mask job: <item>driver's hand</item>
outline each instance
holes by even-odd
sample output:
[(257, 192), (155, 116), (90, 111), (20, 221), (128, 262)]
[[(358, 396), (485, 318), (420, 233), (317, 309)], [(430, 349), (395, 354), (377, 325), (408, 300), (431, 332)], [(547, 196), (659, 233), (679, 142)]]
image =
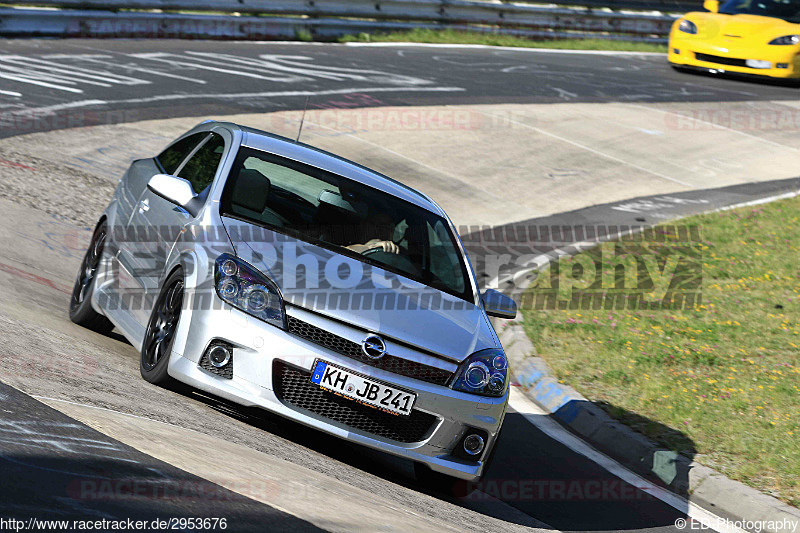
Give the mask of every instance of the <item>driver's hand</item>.
[(399, 254), (400, 250), (399, 246), (395, 243), (391, 241), (377, 240), (372, 242), (368, 243), (370, 249), (375, 248), (381, 248), (385, 253)]

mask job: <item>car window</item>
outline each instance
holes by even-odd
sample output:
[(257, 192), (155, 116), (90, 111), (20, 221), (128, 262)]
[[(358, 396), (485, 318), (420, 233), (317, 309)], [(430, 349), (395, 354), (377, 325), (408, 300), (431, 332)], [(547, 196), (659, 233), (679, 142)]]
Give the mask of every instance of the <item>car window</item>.
[(303, 172), (255, 157), (247, 157), (243, 163), (243, 168), (257, 170), (270, 178), (272, 185), (281, 187), (282, 189), (296, 194), (315, 206), (319, 205), (319, 197), (323, 190), (332, 190), (338, 194), (338, 188), (334, 185), (307, 175)]
[(178, 176), (190, 182), (195, 193), (200, 193), (213, 182), (217, 168), (221, 160), (224, 149), (224, 140), (219, 134), (211, 133), (211, 137), (197, 150), (178, 172)]
[(427, 224), (430, 253), (430, 270), (437, 278), (442, 280), (447, 285), (460, 292), (465, 291), (464, 282), (464, 278), (461, 272), (460, 257), (457, 249), (453, 247), (450, 241), (450, 233), (447, 228), (441, 220), (437, 220), (433, 225)]
[(779, 18), (794, 23), (800, 22), (800, 1), (796, 0), (783, 0), (779, 1), (771, 0), (729, 0), (722, 2), (718, 11), (723, 14), (747, 14)]
[(441, 216), (391, 194), (324, 170), (253, 149), (242, 147), (228, 177), (222, 197), (221, 213), (249, 221), (380, 267), (469, 301), (473, 300), (466, 264), (450, 226)]
[(191, 135), (176, 142), (170, 146), (161, 153), (156, 158), (166, 174), (173, 175), (180, 165), (198, 144), (207, 136), (207, 132), (203, 132)]

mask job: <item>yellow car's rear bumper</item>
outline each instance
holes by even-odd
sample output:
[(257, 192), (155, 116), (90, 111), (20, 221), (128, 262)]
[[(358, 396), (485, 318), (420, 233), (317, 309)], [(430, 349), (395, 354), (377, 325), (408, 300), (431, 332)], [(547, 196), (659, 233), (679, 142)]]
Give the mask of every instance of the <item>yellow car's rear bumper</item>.
[[(800, 78), (800, 58), (797, 46), (774, 46), (757, 50), (747, 49), (723, 48), (709, 44), (693, 36), (684, 38), (674, 33), (670, 37), (669, 42), (668, 61), (675, 66), (683, 66), (737, 73), (778, 78)], [(753, 68), (745, 65), (745, 60), (758, 60), (770, 62), (770, 68)]]

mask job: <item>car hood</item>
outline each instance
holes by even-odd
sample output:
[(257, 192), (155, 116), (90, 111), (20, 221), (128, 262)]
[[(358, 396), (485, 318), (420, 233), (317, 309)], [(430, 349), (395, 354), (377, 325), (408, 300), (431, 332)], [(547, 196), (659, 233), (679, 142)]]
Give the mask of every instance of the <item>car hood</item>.
[(698, 36), (706, 35), (710, 41), (732, 44), (741, 43), (766, 45), (771, 40), (780, 36), (796, 34), (800, 32), (800, 25), (777, 18), (754, 15), (742, 14), (733, 15), (718, 13), (694, 13), (687, 17), (698, 25)]
[(420, 349), (460, 362), (476, 351), (500, 346), (481, 306), (415, 282), (407, 278), (327, 249), (228, 217), (223, 217), (223, 222), (238, 256), (268, 276), (281, 288), (285, 303), (306, 309), (370, 332), (384, 335)]

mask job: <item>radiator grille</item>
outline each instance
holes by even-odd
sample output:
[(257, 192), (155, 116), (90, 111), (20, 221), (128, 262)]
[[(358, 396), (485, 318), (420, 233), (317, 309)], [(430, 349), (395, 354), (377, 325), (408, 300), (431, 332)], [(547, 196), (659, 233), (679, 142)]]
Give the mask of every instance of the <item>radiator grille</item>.
[(721, 56), (717, 56), (708, 54), (699, 53), (695, 53), (696, 59), (701, 61), (733, 66), (746, 67), (746, 60)]
[(276, 360), (273, 366), (273, 383), (275, 392), (280, 401), (292, 407), (302, 409), (347, 426), (364, 432), (391, 440), (406, 443), (420, 442), (428, 436), (437, 421), (436, 416), (414, 409), (409, 416), (400, 416), (389, 414), (323, 390), (318, 386), (310, 381), (311, 373)]
[(452, 373), (448, 371), (413, 361), (393, 356), (388, 354), (377, 360), (370, 359), (364, 355), (361, 345), (303, 321), (294, 317), (287, 316), (289, 332), (304, 338), (337, 353), (351, 358), (365, 364), (391, 372), (438, 385), (446, 385), (450, 380)]

